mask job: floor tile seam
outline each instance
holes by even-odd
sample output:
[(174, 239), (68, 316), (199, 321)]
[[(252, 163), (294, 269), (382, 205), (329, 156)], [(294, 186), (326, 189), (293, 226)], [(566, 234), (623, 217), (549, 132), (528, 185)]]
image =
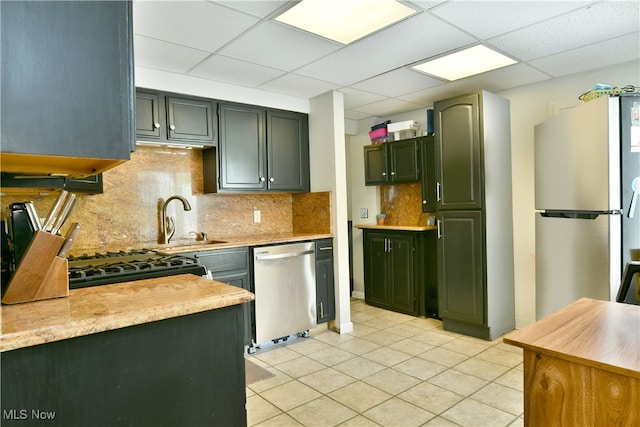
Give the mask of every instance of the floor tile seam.
[(511, 386), (499, 383), (497, 381), (501, 376), (495, 379), (490, 381), (490, 383), (484, 386), (480, 389), (478, 391), (482, 389), (483, 388), (487, 387), (492, 384), (494, 384), (503, 387), (522, 393), (524, 393), (523, 390), (520, 390)]
[[(427, 411), (436, 415), (436, 417), (440, 416), (445, 412), (450, 409), (454, 406), (463, 401), (469, 399), (469, 397), (460, 394), (447, 389), (446, 388), (429, 383), (429, 384), (437, 387), (448, 392), (456, 394), (456, 395), (461, 397), (461, 399), (441, 411), (437, 413), (430, 410)], [(408, 403), (412, 403), (415, 407), (416, 405), (404, 398), (399, 395), (396, 396), (396, 397)], [(420, 408), (426, 410), (428, 409), (422, 408)], [(419, 384), (415, 386), (417, 387)], [(407, 391), (410, 390), (409, 388)]]
[[(365, 412), (390, 400), (396, 397), (389, 394), (391, 393), (384, 393), (390, 395), (388, 398), (385, 399), (368, 408), (363, 411), (358, 411), (348, 406), (342, 402), (339, 401), (328, 394), (324, 395), (328, 398), (339, 404), (348, 408), (361, 415)], [(351, 383), (342, 387), (331, 392), (329, 393), (333, 393), (339, 390), (352, 385), (355, 383)], [(363, 384), (371, 386), (370, 385), (366, 383)]]
[(466, 400), (471, 400), (473, 401), (500, 411), (504, 413), (514, 417), (515, 418), (508, 422), (507, 426), (513, 423), (513, 422), (524, 414), (524, 411), (517, 415), (512, 414), (514, 413), (509, 412), (488, 403), (479, 400), (470, 396), (465, 399)]
[(297, 405), (285, 410), (279, 406), (274, 402), (270, 400), (266, 397), (261, 395), (260, 397), (264, 399), (279, 410), (284, 413), (286, 413), (302, 406), (323, 396), (325, 394), (307, 385), (298, 380), (294, 380), (294, 381), (299, 382), (302, 386), (310, 388), (314, 391), (320, 394), (320, 396), (317, 396), (309, 400)]

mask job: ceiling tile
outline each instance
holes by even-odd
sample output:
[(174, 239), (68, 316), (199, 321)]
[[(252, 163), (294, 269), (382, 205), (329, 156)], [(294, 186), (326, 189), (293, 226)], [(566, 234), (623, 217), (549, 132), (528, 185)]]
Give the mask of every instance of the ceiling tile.
[(294, 29), (290, 27), (267, 21), (258, 25), (249, 32), (244, 34), (223, 48), (220, 52), (225, 55), (271, 67), (289, 71), (313, 61), (339, 49), (341, 45)]
[(348, 109), (368, 104), (382, 100), (387, 98), (384, 96), (380, 95), (369, 92), (359, 90), (348, 87), (345, 87), (338, 90), (344, 94), (344, 107)]
[(188, 74), (207, 79), (244, 86), (255, 87), (265, 82), (284, 74), (284, 71), (249, 63), (220, 55), (216, 55), (205, 62), (192, 69)]
[(471, 36), (428, 14), (423, 12), (386, 29), (354, 43), (296, 71), (296, 73), (337, 83), (346, 86), (367, 79), (373, 75), (377, 75), (469, 44), (475, 41)]
[(390, 97), (396, 97), (413, 92), (442, 84), (444, 81), (432, 77), (403, 68), (400, 68), (353, 85), (354, 88), (368, 91)]
[[(607, 66), (618, 63), (640, 59), (640, 39), (637, 33), (602, 42), (539, 59), (540, 60), (531, 61), (530, 64), (556, 77), (577, 73)], [(625, 83), (637, 84), (637, 82), (622, 82)]]
[(415, 110), (424, 107), (422, 105), (411, 103), (397, 99), (387, 99), (375, 103), (359, 107), (353, 110), (358, 112), (365, 113), (371, 116), (384, 117), (407, 111)]
[(167, 1), (136, 1), (133, 5), (134, 33), (212, 52), (215, 51), (246, 30), (256, 23), (259, 19), (210, 2), (196, 1)]
[(425, 10), (429, 10), (438, 5), (445, 2), (445, 0), (413, 0), (409, 2), (407, 2), (415, 6), (417, 6), (417, 8)]
[(463, 28), (482, 39), (485, 39), (509, 32), (578, 8), (588, 5), (592, 1), (466, 1), (462, 2), (447, 2), (431, 10), (431, 12), (458, 27)]
[(530, 60), (539, 58), (589, 44), (598, 42), (638, 31), (640, 27), (640, 19), (639, 15), (640, 1), (628, 2), (604, 2), (596, 3), (589, 7), (580, 9), (499, 37), (491, 39), (488, 42), (505, 52), (523, 60)]
[(370, 117), (371, 115), (367, 113), (363, 113), (351, 110), (345, 110), (344, 115), (345, 115), (345, 119), (356, 120), (361, 120)]
[(266, 17), (273, 13), (289, 2), (286, 0), (259, 0), (255, 1), (247, 0), (235, 0), (225, 1), (223, 0), (214, 2), (234, 9), (240, 11), (262, 18)]
[(179, 45), (138, 35), (134, 35), (134, 46), (135, 64), (137, 66), (178, 73), (185, 73), (210, 55), (209, 52)]
[(311, 98), (337, 88), (336, 84), (318, 80), (290, 73), (265, 83), (259, 88), (280, 93), (306, 98)]

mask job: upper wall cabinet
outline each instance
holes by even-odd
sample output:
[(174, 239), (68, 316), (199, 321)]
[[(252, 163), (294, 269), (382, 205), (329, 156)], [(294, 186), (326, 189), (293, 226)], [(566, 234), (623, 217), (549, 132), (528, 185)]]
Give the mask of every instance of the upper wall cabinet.
[(136, 89), (136, 141), (144, 141), (161, 144), (182, 144), (190, 146), (216, 146), (216, 130), (215, 109), (216, 103), (212, 100), (158, 92), (141, 89)]
[(26, 2), (0, 2), (1, 51), (1, 160), (3, 172), (34, 174), (66, 174), (74, 176), (85, 176), (97, 174), (127, 160), (134, 149), (134, 98), (131, 2), (24, 1)]
[(419, 175), (418, 139), (414, 138), (375, 145), (365, 146), (364, 151), (365, 175), (365, 185), (379, 185), (412, 182), (418, 181)]
[[(220, 103), (219, 108), (219, 120), (220, 138), (217, 159), (219, 169), (217, 190), (223, 192), (253, 192), (257, 191), (290, 192), (308, 192), (310, 187), (309, 176), (308, 118), (306, 114), (268, 109), (253, 106), (225, 103)], [(215, 156), (204, 156), (205, 177), (215, 177), (216, 173), (208, 173), (217, 167)], [(205, 183), (205, 191), (216, 186)]]

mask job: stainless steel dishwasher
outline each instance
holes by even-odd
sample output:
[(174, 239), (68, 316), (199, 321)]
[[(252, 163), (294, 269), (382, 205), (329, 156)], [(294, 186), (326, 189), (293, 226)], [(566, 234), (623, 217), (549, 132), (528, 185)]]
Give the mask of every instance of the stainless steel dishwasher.
[(315, 241), (264, 247), (253, 248), (254, 266), (255, 302), (255, 344), (259, 345), (298, 333), (308, 334), (308, 330), (317, 326), (316, 316)]

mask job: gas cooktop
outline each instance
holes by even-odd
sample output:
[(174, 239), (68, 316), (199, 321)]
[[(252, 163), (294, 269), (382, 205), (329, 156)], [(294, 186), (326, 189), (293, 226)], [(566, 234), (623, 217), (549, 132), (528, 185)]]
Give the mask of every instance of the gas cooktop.
[(126, 251), (99, 253), (91, 255), (72, 256), (68, 257), (69, 279), (69, 285), (70, 289), (92, 286), (110, 284), (128, 281), (189, 273), (201, 276), (206, 275), (206, 268), (198, 264), (197, 259), (177, 254), (170, 255), (151, 250), (140, 249)]

